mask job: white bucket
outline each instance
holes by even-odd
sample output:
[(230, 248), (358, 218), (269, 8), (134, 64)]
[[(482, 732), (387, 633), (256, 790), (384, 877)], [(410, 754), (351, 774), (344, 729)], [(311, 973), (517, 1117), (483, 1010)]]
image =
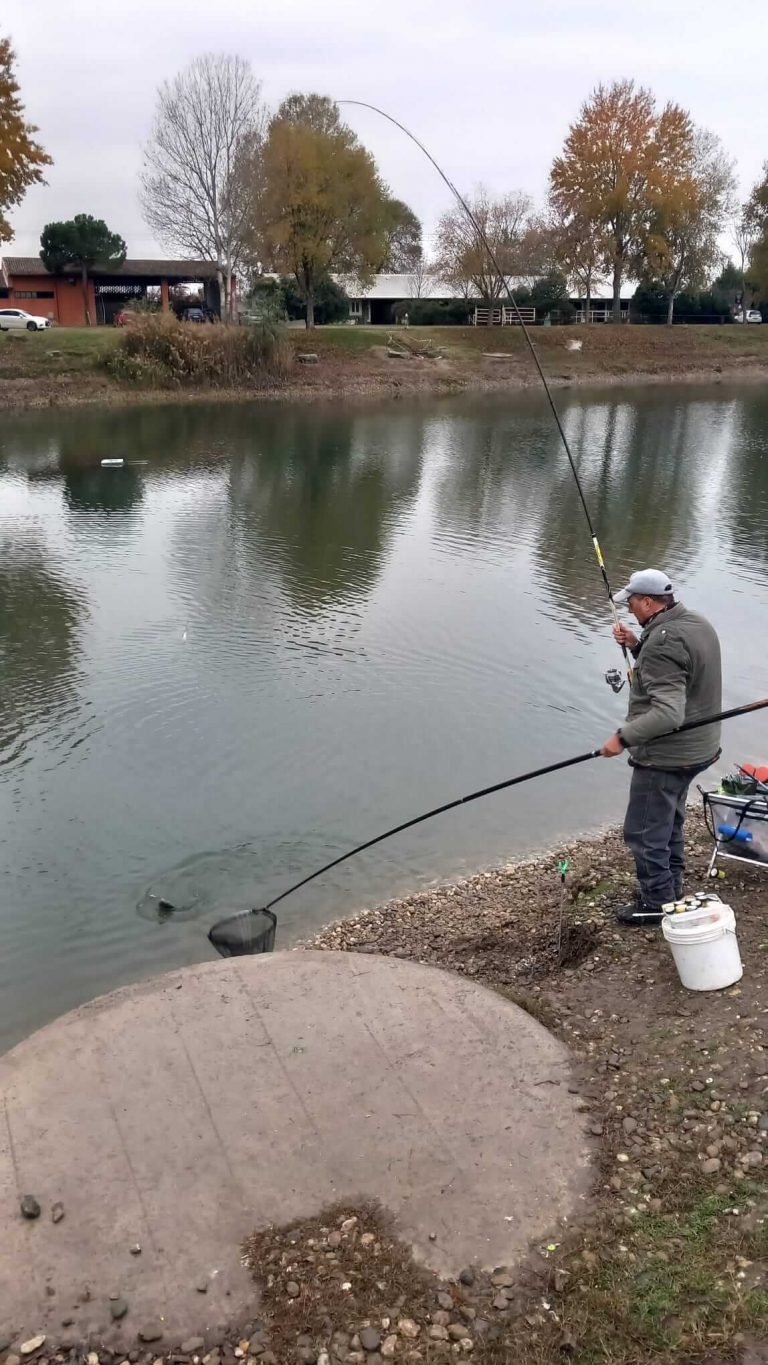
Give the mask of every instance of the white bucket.
[(662, 923), (662, 932), (671, 949), (681, 982), (686, 989), (700, 991), (719, 990), (732, 985), (743, 977), (743, 970), (736, 934), (734, 913), (730, 906), (714, 899), (693, 909), (680, 913), (665, 914)]

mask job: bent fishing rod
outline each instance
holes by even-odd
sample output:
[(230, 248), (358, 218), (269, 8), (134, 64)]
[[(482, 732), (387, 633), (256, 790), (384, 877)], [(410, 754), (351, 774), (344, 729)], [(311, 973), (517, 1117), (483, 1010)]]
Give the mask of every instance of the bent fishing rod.
[[(377, 106), (363, 100), (341, 99), (338, 104), (361, 107), (376, 113), (397, 128), (417, 146), (433, 166), (466, 215), (476, 235), (478, 244), (486, 253), (514, 311), (516, 323), (521, 329), (542, 385), (575, 481), (597, 562), (616, 625), (620, 624), (602, 551), (567, 436), (549, 384), (541, 364), (528, 328), (522, 316), (508, 278), (502, 270), (496, 255), (481, 224), (457, 188), (422, 141), (409, 129), (392, 115)], [(626, 645), (620, 642), (628, 679), (631, 685), (633, 671)], [(615, 691), (620, 690), (610, 678), (613, 670), (609, 670), (606, 679)]]
[[(457, 798), (399, 824), (345, 852), (291, 886), (259, 909), (268, 912), (283, 900), (325, 873), (385, 840), (451, 810), (531, 780), (581, 764), (599, 757), (602, 751), (598, 748), (530, 771), (499, 782)], [(768, 697), (685, 723), (656, 737), (662, 739), (761, 710), (768, 707)], [(256, 910), (244, 912), (248, 914), (260, 913)]]

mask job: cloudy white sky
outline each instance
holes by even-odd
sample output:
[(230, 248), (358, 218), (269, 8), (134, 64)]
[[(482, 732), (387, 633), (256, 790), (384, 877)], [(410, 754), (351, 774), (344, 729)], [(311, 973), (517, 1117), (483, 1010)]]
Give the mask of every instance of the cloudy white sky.
[[(737, 161), (742, 190), (748, 190), (768, 153), (768, 89), (761, 73), (760, 38), (765, 19), (765, 0), (642, 0), (321, 0), (66, 0), (2, 0), (0, 31), (13, 39), (26, 109), (54, 163), (46, 186), (33, 189), (13, 216), (16, 252), (35, 252), (44, 222), (86, 211), (103, 218), (126, 238), (130, 256), (164, 254), (141, 219), (136, 192), (142, 145), (151, 123), (156, 87), (194, 56), (212, 50), (237, 53), (251, 61), (269, 105), (296, 89), (369, 100), (391, 110), (423, 139), (461, 188), (482, 181), (498, 192), (520, 187), (542, 200), (549, 166), (581, 102), (597, 82), (630, 76), (651, 87), (660, 100), (677, 99), (698, 121), (716, 131)], [(375, 156), (393, 192), (408, 201), (430, 230), (447, 201), (447, 192), (420, 153), (388, 124), (356, 108), (346, 116)]]

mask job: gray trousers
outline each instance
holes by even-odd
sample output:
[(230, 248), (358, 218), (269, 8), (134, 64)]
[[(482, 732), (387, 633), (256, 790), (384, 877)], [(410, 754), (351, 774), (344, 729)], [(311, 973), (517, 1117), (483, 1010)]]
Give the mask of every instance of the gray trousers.
[(684, 828), (687, 793), (693, 778), (709, 764), (698, 767), (679, 769), (671, 771), (633, 765), (629, 800), (624, 826), (624, 839), (635, 860), (641, 902), (656, 908), (681, 896), (685, 869)]

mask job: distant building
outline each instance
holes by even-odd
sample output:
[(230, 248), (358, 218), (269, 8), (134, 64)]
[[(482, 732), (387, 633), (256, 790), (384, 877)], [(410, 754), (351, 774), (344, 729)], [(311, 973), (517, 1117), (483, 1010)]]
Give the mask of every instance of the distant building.
[[(362, 325), (392, 324), (398, 316), (420, 300), (447, 301), (466, 301), (469, 319), (477, 325), (487, 324), (488, 309), (480, 301), (478, 291), (470, 284), (464, 294), (455, 286), (432, 274), (381, 274), (375, 275), (370, 285), (364, 285), (355, 279), (338, 275), (333, 278), (347, 293), (350, 303), (350, 319)], [(611, 316), (612, 294), (606, 286), (597, 285), (591, 299), (590, 322), (607, 322)], [(515, 325), (515, 314), (504, 293), (494, 306), (494, 325)], [(513, 292), (529, 289), (531, 281), (529, 277), (510, 277), (508, 283)], [(576, 311), (576, 322), (584, 322), (585, 300), (572, 296), (571, 301)], [(527, 305), (521, 305), (520, 312), (525, 323), (536, 321), (535, 309)], [(621, 300), (622, 320), (628, 319), (630, 301), (628, 297)]]
[(390, 324), (395, 321), (395, 305), (410, 305), (421, 299), (437, 301), (451, 301), (462, 297), (457, 288), (431, 274), (382, 273), (375, 275), (370, 285), (363, 285), (356, 279), (339, 275), (334, 276), (336, 283), (343, 287), (350, 300), (350, 319), (361, 324)]
[[(221, 316), (221, 303), (216, 263), (198, 260), (179, 261), (127, 259), (117, 271), (92, 271), (88, 285), (89, 310), (92, 319), (99, 323), (112, 323), (115, 314), (133, 299), (146, 297), (149, 288), (159, 289), (162, 309), (169, 309), (169, 287), (182, 284), (202, 284), (205, 306)], [(84, 326), (86, 322), (84, 301), (79, 271), (71, 270), (54, 275), (47, 270), (40, 257), (9, 256), (0, 259), (0, 297), (6, 307), (15, 305), (29, 313), (45, 317), (62, 326)]]

